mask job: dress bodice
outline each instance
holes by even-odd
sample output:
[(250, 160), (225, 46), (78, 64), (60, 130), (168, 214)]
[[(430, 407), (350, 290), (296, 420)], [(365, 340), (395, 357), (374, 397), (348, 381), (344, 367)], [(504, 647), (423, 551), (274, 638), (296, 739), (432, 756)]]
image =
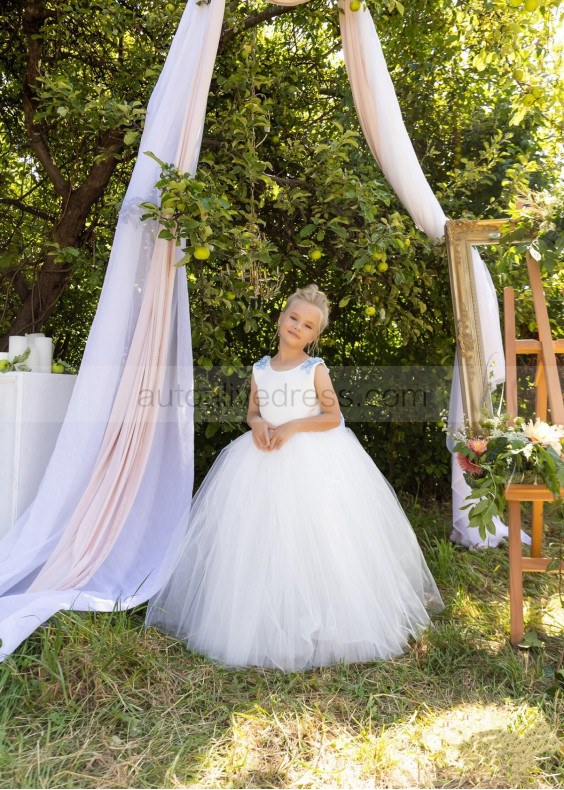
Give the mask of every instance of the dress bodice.
[(256, 384), (261, 417), (274, 425), (280, 425), (291, 420), (315, 416), (322, 412), (315, 388), (314, 379), (316, 366), (325, 362), (319, 357), (309, 358), (299, 365), (288, 370), (279, 371), (272, 368), (270, 362), (270, 356), (265, 356), (253, 365), (253, 373)]

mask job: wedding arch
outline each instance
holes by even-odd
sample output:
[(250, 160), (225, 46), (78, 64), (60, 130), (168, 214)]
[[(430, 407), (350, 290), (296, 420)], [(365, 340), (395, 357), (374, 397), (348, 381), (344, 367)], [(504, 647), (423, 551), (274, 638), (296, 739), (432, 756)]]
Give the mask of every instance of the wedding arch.
[[(164, 162), (173, 162), (182, 171), (195, 175), (203, 131), (207, 99), (222, 26), (225, 0), (189, 0), (150, 101), (136, 165), (120, 212), (106, 278), (69, 409), (36, 499), (0, 544), (0, 661), (12, 652), (36, 627), (63, 609), (108, 611), (116, 607), (130, 608), (149, 599), (163, 586), (172, 568), (189, 512), (193, 478), (193, 440), (192, 409), (186, 397), (161, 408), (157, 399), (141, 399), (140, 393), (164, 388), (189, 393), (192, 389), (192, 359), (188, 295), (184, 270), (174, 265), (182, 254), (174, 242), (159, 238), (157, 224), (141, 220), (140, 203), (157, 200), (158, 162), (142, 154), (149, 150)], [(425, 178), (404, 125), (372, 17), (366, 9), (351, 10), (350, 0), (337, 0), (345, 63), (360, 123), (372, 153), (416, 225), (432, 238), (442, 238), (446, 217)], [(497, 300), (489, 272), (476, 252), (473, 271), (481, 293), (480, 315), (488, 360), (497, 359), (496, 371), (503, 371), (503, 355)], [(451, 422), (461, 422), (462, 406), (456, 375), (451, 400)], [(309, 0), (278, 0), (277, 5), (294, 6)]]

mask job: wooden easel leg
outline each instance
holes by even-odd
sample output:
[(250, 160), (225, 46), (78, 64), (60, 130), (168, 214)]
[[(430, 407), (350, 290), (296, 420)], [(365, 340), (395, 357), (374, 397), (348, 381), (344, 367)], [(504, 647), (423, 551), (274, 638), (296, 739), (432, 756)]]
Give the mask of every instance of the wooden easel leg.
[(548, 399), (552, 422), (556, 424), (564, 424), (564, 400), (560, 383), (553, 342), (551, 332), (546, 302), (542, 286), (539, 263), (527, 251), (526, 256), (527, 264), (533, 299), (535, 315), (539, 331), (539, 337), (542, 349), (542, 359)]
[(504, 288), (504, 333), (505, 353), (506, 375), (506, 403), (507, 411), (514, 420), (518, 413), (517, 396), (517, 383), (515, 323), (515, 305), (514, 290), (511, 286)]
[(510, 596), (510, 621), (511, 643), (515, 645), (522, 642), (524, 635), (523, 612), (523, 584), (522, 573), (521, 532), (520, 502), (509, 502), (509, 535), (508, 539), (509, 545)]
[(542, 539), (543, 517), (543, 501), (533, 501), (532, 506), (532, 530), (531, 553), (531, 557), (542, 557)]
[(539, 356), (538, 361), (536, 377), (534, 382), (536, 391), (535, 404), (535, 411), (536, 417), (544, 421), (547, 420), (548, 395), (546, 386), (546, 382), (544, 374), (544, 366), (542, 360), (542, 356)]

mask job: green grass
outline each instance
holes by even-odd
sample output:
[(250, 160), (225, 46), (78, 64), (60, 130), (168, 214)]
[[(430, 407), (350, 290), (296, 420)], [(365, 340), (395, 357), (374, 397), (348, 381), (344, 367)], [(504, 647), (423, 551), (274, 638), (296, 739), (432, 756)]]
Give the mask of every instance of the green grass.
[[(337, 667), (286, 675), (275, 671), (222, 669), (152, 629), (143, 630), (143, 610), (109, 614), (61, 613), (27, 640), (15, 654), (0, 665), (0, 787), (36, 788), (185, 787), (491, 787), (563, 787), (564, 765), (559, 738), (563, 735), (564, 704), (559, 673), (564, 656), (564, 618), (556, 578), (539, 574), (526, 576), (527, 628), (539, 634), (541, 645), (515, 651), (509, 646), (508, 564), (506, 547), (472, 554), (448, 543), (448, 515), (415, 506), (408, 511), (447, 606), (431, 630), (396, 661)], [(559, 550), (556, 530), (548, 530), (549, 551)]]

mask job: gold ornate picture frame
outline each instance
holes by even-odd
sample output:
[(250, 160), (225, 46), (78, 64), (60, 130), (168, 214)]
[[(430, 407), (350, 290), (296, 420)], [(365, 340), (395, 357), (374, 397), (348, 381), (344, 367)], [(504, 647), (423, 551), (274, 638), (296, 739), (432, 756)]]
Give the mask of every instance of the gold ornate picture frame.
[(480, 419), (482, 408), (491, 406), (489, 395), (487, 362), (484, 351), (484, 345), (480, 324), (477, 293), (472, 260), (472, 248), (482, 245), (498, 244), (503, 235), (514, 228), (517, 223), (508, 219), (492, 220), (475, 220), (458, 219), (446, 221), (445, 234), (453, 308), (463, 408), (471, 426), (476, 427)]

